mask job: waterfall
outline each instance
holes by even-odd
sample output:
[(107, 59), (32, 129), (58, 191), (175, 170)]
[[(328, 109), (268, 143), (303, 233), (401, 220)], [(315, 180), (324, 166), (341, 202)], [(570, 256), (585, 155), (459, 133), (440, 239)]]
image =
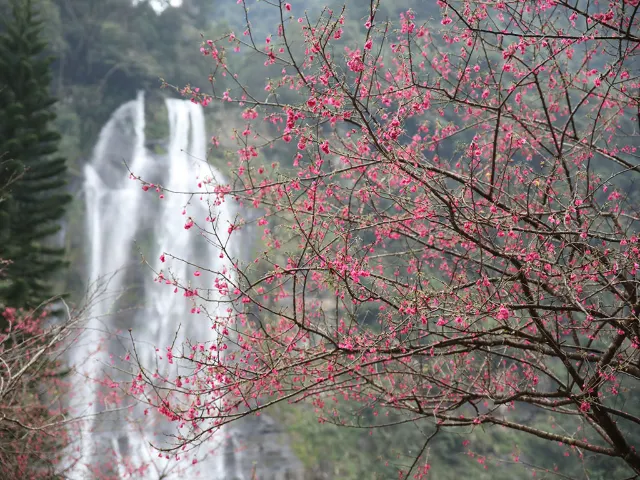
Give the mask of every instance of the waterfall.
[[(92, 478), (89, 463), (110, 464), (111, 472), (121, 478), (153, 479), (162, 478), (196, 478), (223, 479), (237, 477), (224, 455), (208, 455), (203, 451), (189, 454), (189, 467), (174, 466), (175, 462), (160, 458), (148, 444), (163, 445), (163, 433), (174, 433), (174, 427), (150, 412), (145, 413), (143, 405), (135, 405), (121, 411), (104, 413), (120, 405), (111, 399), (109, 389), (95, 380), (110, 377), (114, 383), (131, 379), (124, 373), (119, 374), (117, 367), (124, 368), (121, 358), (133, 349), (128, 331), (134, 335), (141, 365), (150, 368), (168, 346), (174, 344), (178, 350), (185, 340), (192, 339), (202, 342), (212, 340), (211, 324), (205, 316), (190, 313), (192, 304), (179, 293), (173, 294), (173, 287), (153, 280), (161, 270), (166, 278), (177, 278), (181, 284), (191, 281), (195, 287), (211, 288), (213, 279), (205, 273), (194, 279), (194, 268), (183, 259), (219, 272), (225, 265), (219, 250), (194, 229), (186, 231), (183, 227), (189, 216), (202, 223), (213, 211), (220, 226), (229, 222), (232, 215), (227, 204), (215, 207), (209, 206), (207, 197), (168, 192), (192, 192), (198, 189), (198, 181), (208, 177), (213, 184), (221, 181), (221, 175), (206, 163), (206, 131), (202, 108), (188, 101), (166, 99), (170, 130), (167, 154), (152, 154), (145, 146), (144, 94), (140, 93), (136, 99), (119, 107), (102, 130), (91, 161), (85, 168), (85, 191), (88, 253), (87, 266), (89, 280), (100, 292), (91, 306), (88, 328), (70, 353), (70, 362), (84, 380), (74, 390), (70, 403), (76, 414), (87, 416), (75, 454), (81, 458), (73, 470), (75, 478)], [(131, 178), (131, 174), (164, 188), (158, 192), (154, 186), (143, 191), (141, 182)], [(162, 262), (158, 259), (164, 251), (180, 257)], [(179, 375), (180, 365), (176, 362), (172, 375)], [(143, 464), (150, 465), (143, 471), (134, 469)], [(191, 465), (191, 458), (198, 455), (197, 465)]]
[[(235, 214), (228, 203), (216, 204), (215, 195), (206, 195), (224, 179), (206, 160), (207, 139), (203, 107), (184, 100), (166, 99), (169, 133), (166, 154), (153, 153), (146, 147), (144, 94), (140, 93), (136, 99), (118, 107), (102, 130), (90, 161), (83, 170), (85, 179), (87, 275), (90, 282), (89, 323), (69, 352), (69, 361), (77, 375), (68, 403), (72, 415), (86, 418), (74, 432), (77, 439), (68, 449), (67, 476), (74, 480), (112, 478), (144, 480), (195, 479), (220, 480), (298, 480), (303, 478), (303, 467), (291, 450), (281, 427), (267, 415), (248, 418), (230, 428), (226, 427), (198, 449), (184, 453), (180, 461), (163, 458), (149, 445), (168, 446), (166, 434), (176, 434), (176, 426), (161, 418), (143, 404), (115, 398), (113, 387), (132, 379), (130, 374), (123, 372), (132, 366), (121, 360), (133, 349), (129, 332), (134, 336), (139, 363), (150, 371), (172, 343), (178, 351), (186, 340), (201, 342), (213, 341), (210, 317), (226, 316), (227, 304), (218, 301), (213, 272), (230, 271), (230, 261), (226, 255), (220, 255), (219, 245), (225, 244), (226, 253), (236, 259), (240, 253), (225, 237), (212, 240), (210, 218), (215, 217), (218, 234), (226, 233)], [(199, 314), (192, 300), (163, 281), (155, 281), (160, 273), (168, 280), (177, 279), (182, 286), (198, 289), (206, 310)], [(182, 373), (180, 361), (168, 366), (165, 358), (163, 374), (174, 378)], [(190, 216), (210, 235), (203, 235), (198, 228), (183, 229)], [(194, 265), (205, 267), (196, 278)], [(144, 189), (138, 178), (150, 183)], [(159, 260), (166, 251), (166, 262)]]

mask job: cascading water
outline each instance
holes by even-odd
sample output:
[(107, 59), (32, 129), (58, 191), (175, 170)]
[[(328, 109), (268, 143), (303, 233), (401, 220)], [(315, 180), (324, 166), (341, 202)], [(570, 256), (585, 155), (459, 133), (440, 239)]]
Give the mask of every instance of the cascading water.
[[(168, 99), (166, 103), (169, 117), (170, 137), (167, 155), (154, 155), (145, 148), (144, 96), (141, 92), (136, 100), (122, 105), (114, 114), (102, 131), (91, 162), (85, 167), (85, 192), (88, 235), (88, 273), (90, 281), (100, 286), (102, 292), (91, 306), (90, 325), (78, 344), (71, 352), (71, 363), (86, 381), (80, 383), (72, 400), (72, 407), (78, 414), (91, 416), (76, 453), (81, 458), (74, 470), (76, 478), (91, 478), (90, 464), (112, 463), (111, 471), (122, 478), (169, 478), (179, 469), (166, 459), (160, 459), (149, 443), (162, 446), (163, 433), (173, 433), (172, 427), (150, 413), (146, 414), (141, 404), (120, 411), (104, 413), (114, 406), (103, 379), (109, 378), (114, 382), (126, 380), (126, 374), (118, 375), (118, 361), (132, 348), (127, 332), (129, 328), (136, 339), (136, 349), (141, 366), (153, 366), (159, 352), (173, 344), (179, 347), (187, 338), (202, 341), (212, 340), (210, 323), (204, 318), (189, 314), (190, 306), (187, 299), (155, 281), (153, 272), (139, 261), (141, 253), (157, 273), (165, 266), (165, 276), (183, 281), (193, 276), (193, 268), (179, 260), (162, 264), (158, 259), (163, 252), (169, 252), (191, 262), (209, 267), (211, 271), (219, 271), (225, 266), (217, 249), (196, 232), (183, 229), (188, 214), (203, 220), (209, 213), (207, 202), (182, 194), (162, 192), (161, 198), (152, 188), (145, 192), (138, 181), (132, 180), (125, 164), (138, 177), (164, 187), (167, 191), (182, 192), (193, 190), (198, 177), (208, 176), (218, 183), (221, 176), (205, 162), (206, 140), (202, 108), (188, 101)], [(180, 478), (242, 478), (229, 469), (232, 462), (219, 455), (199, 455), (198, 464), (179, 474)], [(229, 222), (229, 207), (224, 205), (215, 208), (219, 223)], [(203, 275), (197, 281), (202, 284), (213, 280)], [(145, 470), (134, 470), (139, 465), (148, 465)], [(174, 375), (178, 375), (180, 366), (176, 363)]]
[[(166, 154), (154, 154), (145, 147), (144, 95), (140, 93), (135, 101), (128, 102), (117, 109), (102, 130), (91, 161), (85, 168), (85, 191), (87, 226), (88, 276), (99, 291), (91, 305), (88, 328), (70, 352), (70, 362), (81, 378), (69, 402), (73, 414), (89, 418), (79, 430), (79, 441), (70, 448), (69, 458), (79, 459), (70, 470), (73, 480), (101, 478), (106, 469), (111, 478), (150, 480), (179, 478), (185, 480), (200, 478), (211, 480), (295, 480), (301, 478), (302, 466), (290, 449), (280, 427), (266, 415), (249, 419), (223, 432), (198, 450), (184, 454), (181, 462), (161, 457), (150, 445), (167, 446), (165, 434), (175, 434), (175, 428), (141, 404), (128, 405), (117, 401), (110, 386), (132, 379), (117, 369), (127, 367), (120, 361), (132, 348), (129, 330), (135, 339), (137, 359), (143, 367), (151, 369), (171, 344), (179, 348), (188, 339), (201, 342), (214, 340), (210, 323), (205, 315), (192, 315), (193, 299), (172, 293), (173, 286), (154, 281), (158, 274), (192, 288), (201, 287), (200, 296), (213, 292), (206, 306), (208, 316), (224, 316), (227, 308), (212, 288), (214, 282), (213, 273), (229, 269), (230, 263), (213, 241), (193, 229), (183, 228), (190, 215), (199, 222), (215, 216), (219, 232), (225, 232), (234, 215), (228, 203), (212, 204), (208, 195), (171, 193), (196, 191), (198, 183), (221, 184), (221, 175), (206, 162), (206, 136), (204, 115), (201, 107), (189, 101), (166, 99), (170, 134)], [(143, 190), (140, 182), (132, 179), (130, 174), (162, 187), (158, 193), (154, 187)], [(240, 254), (223, 238), (218, 238), (232, 258)], [(180, 362), (176, 361), (164, 375), (180, 376)], [(194, 265), (207, 266), (196, 279)], [(166, 264), (158, 259), (166, 251)], [(189, 279), (197, 280), (197, 284), (188, 285)]]

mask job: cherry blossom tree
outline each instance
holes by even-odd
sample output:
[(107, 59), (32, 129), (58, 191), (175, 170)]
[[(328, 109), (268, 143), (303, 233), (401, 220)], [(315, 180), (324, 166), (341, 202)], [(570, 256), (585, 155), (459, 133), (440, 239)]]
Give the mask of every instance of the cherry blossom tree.
[[(221, 149), (233, 152), (231, 180), (194, 179), (194, 192), (162, 192), (168, 195), (189, 194), (187, 203), (209, 202), (209, 218), (189, 217), (184, 227), (216, 244), (227, 266), (193, 265), (195, 278), (171, 278), (170, 263), (190, 260), (170, 251), (160, 259), (170, 267), (158, 279), (193, 301), (194, 322), (206, 314), (218, 339), (213, 343), (194, 338), (189, 345), (161, 346), (165, 360), (180, 361), (185, 368), (181, 377), (160, 376), (151, 366), (139, 365), (131, 391), (177, 424), (176, 450), (202, 443), (223, 425), (281, 402), (312, 402), (320, 422), (383, 427), (376, 417), (401, 412), (403, 422), (429, 419), (434, 427), (401, 475), (422, 478), (431, 468), (426, 453), (435, 434), (446, 429), (506, 428), (568, 447), (580, 454), (613, 458), (640, 474), (638, 388), (640, 377), (640, 332), (638, 198), (633, 187), (638, 176), (640, 4), (637, 0), (594, 2), (555, 0), (475, 1), (442, 0), (394, 15), (387, 2), (372, 0), (364, 13), (345, 7), (304, 14), (297, 5), (275, 0), (268, 3), (279, 20), (267, 36), (249, 1), (242, 0), (238, 12), (246, 18), (246, 30), (203, 42), (201, 52), (211, 64), (210, 89), (182, 88), (180, 93), (203, 105), (225, 111), (230, 125), (212, 138), (212, 157)], [(530, 424), (518, 413), (524, 410), (548, 414), (562, 429)], [(341, 416), (337, 404), (356, 404), (375, 415)], [(227, 223), (216, 215), (221, 205), (237, 205), (239, 217)], [(237, 253), (249, 236), (262, 237), (253, 255)], [(199, 283), (201, 271), (215, 276), (214, 284)]]
[(33, 311), (5, 307), (1, 310), (3, 329), (0, 335), (0, 425), (0, 472), (7, 478), (52, 478), (64, 469), (63, 461), (64, 449), (71, 442), (67, 429), (73, 420), (68, 415), (62, 398), (67, 388), (63, 377), (62, 354), (69, 345), (67, 341), (79, 327), (82, 317), (76, 311), (73, 315), (67, 310), (68, 317), (51, 325), (50, 308), (43, 308)]

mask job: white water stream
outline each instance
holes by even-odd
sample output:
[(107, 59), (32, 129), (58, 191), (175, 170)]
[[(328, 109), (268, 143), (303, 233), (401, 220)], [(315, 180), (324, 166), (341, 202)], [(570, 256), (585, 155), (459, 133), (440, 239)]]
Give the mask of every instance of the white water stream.
[[(154, 153), (146, 146), (144, 94), (140, 93), (136, 99), (119, 107), (102, 130), (91, 160), (85, 170), (87, 276), (98, 293), (90, 304), (88, 327), (70, 351), (70, 363), (79, 375), (68, 404), (72, 415), (86, 418), (77, 431), (65, 465), (72, 480), (147, 480), (196, 479), (219, 480), (302, 480), (302, 465), (292, 452), (282, 428), (267, 415), (247, 418), (230, 428), (217, 432), (212, 440), (189, 452), (180, 453), (180, 460), (160, 456), (151, 446), (168, 446), (172, 440), (167, 435), (176, 434), (176, 426), (127, 397), (119, 401), (111, 395), (132, 378), (126, 371), (138, 373), (134, 363), (121, 360), (133, 350), (129, 330), (134, 338), (140, 364), (152, 373), (157, 368), (164, 375), (175, 378), (183, 372), (180, 360), (168, 365), (165, 351), (171, 344), (178, 353), (184, 341), (203, 342), (215, 340), (209, 317), (224, 317), (228, 306), (215, 294), (213, 272), (229, 271), (230, 261), (216, 245), (226, 244), (226, 253), (236, 259), (241, 252), (225, 238), (204, 237), (197, 227), (185, 229), (185, 224), (191, 216), (199, 226), (208, 225), (206, 217), (216, 217), (217, 232), (225, 234), (234, 215), (229, 204), (213, 205), (215, 195), (188, 195), (168, 192), (198, 192), (222, 182), (222, 175), (206, 162), (207, 135), (202, 107), (185, 100), (166, 99), (169, 135), (165, 154)], [(198, 289), (201, 296), (212, 295), (202, 304), (208, 315), (191, 312), (197, 305), (180, 290), (174, 294), (174, 286), (154, 281), (160, 270), (168, 280), (176, 279), (180, 285)], [(153, 187), (143, 190), (140, 181), (131, 179), (130, 174), (164, 188), (159, 192)], [(205, 267), (197, 277), (195, 264)], [(166, 262), (160, 262), (160, 256), (166, 252)]]
[[(213, 331), (207, 317), (190, 313), (193, 302), (162, 282), (155, 282), (150, 266), (157, 272), (163, 270), (166, 277), (194, 287), (212, 287), (212, 278), (205, 273), (195, 279), (195, 268), (168, 255), (166, 263), (161, 263), (159, 257), (164, 251), (219, 272), (229, 260), (220, 258), (220, 251), (194, 228), (189, 230), (182, 228), (190, 215), (200, 223), (212, 212), (221, 226), (229, 222), (231, 214), (225, 204), (210, 212), (206, 198), (143, 189), (140, 182), (131, 179), (125, 163), (133, 174), (168, 190), (183, 192), (198, 190), (198, 178), (212, 177), (215, 184), (221, 180), (221, 175), (205, 162), (207, 142), (202, 108), (188, 101), (166, 99), (170, 130), (167, 154), (152, 154), (145, 146), (144, 95), (140, 93), (137, 99), (120, 106), (102, 130), (91, 161), (85, 168), (85, 191), (87, 224), (88, 274), (90, 282), (97, 282), (103, 292), (90, 309), (90, 324), (79, 345), (71, 351), (71, 363), (87, 381), (80, 382), (73, 395), (72, 406), (76, 413), (93, 416), (84, 427), (75, 454), (81, 458), (74, 470), (74, 478), (96, 478), (89, 464), (100, 464), (120, 478), (152, 479), (189, 478), (225, 479), (242, 478), (229, 469), (229, 460), (220, 454), (207, 454), (215, 444), (185, 455), (177, 467), (174, 460), (161, 459), (149, 444), (166, 445), (163, 433), (175, 433), (174, 427), (152, 413), (145, 415), (144, 406), (139, 405), (113, 413), (100, 413), (122, 405), (110, 400), (109, 389), (92, 380), (110, 377), (116, 382), (130, 380), (126, 374), (118, 373), (117, 367), (127, 368), (120, 360), (132, 347), (128, 329), (134, 335), (141, 365), (153, 370), (158, 355), (162, 356), (168, 346), (173, 344), (178, 330), (176, 349), (187, 339), (202, 342), (212, 340)], [(165, 372), (170, 365), (173, 376), (179, 375), (180, 364), (160, 365)], [(218, 306), (214, 297), (207, 307), (209, 314), (216, 315)], [(150, 465), (143, 471), (134, 469), (141, 465)], [(141, 263), (141, 254), (149, 264)], [(197, 465), (192, 465), (192, 458), (197, 458)], [(133, 403), (125, 398), (124, 405)]]

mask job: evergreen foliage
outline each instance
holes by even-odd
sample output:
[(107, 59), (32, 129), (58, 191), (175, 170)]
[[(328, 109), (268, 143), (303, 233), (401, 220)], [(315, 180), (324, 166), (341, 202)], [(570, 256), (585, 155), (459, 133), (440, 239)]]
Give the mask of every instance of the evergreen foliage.
[(52, 59), (46, 55), (47, 43), (42, 37), (43, 21), (38, 18), (37, 8), (31, 0), (10, 0), (11, 14), (4, 18), (0, 40), (0, 150), (7, 160), (0, 166), (0, 184), (7, 184), (19, 174), (19, 179), (13, 183), (0, 207), (0, 257), (11, 261), (5, 272), (5, 277), (0, 285), (0, 303), (17, 307), (33, 307), (52, 296), (52, 277), (65, 266), (64, 249), (52, 246), (51, 237), (60, 230), (60, 221), (71, 198), (65, 191), (67, 165), (65, 159), (56, 155), (60, 136), (51, 126), (55, 119), (53, 108), (56, 100), (49, 93), (51, 78), (50, 66)]

